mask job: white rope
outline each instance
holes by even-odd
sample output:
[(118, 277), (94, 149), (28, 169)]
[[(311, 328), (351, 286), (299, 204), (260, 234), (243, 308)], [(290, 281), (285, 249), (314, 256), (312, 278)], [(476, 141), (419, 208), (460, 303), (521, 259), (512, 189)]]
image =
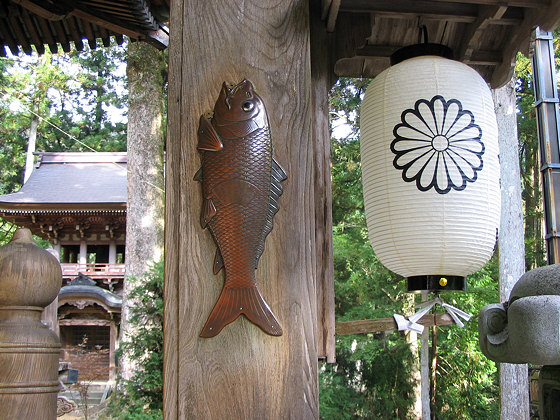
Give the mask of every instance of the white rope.
[(463, 328), (464, 324), (460, 318), (462, 318), (467, 322), (470, 320), (471, 316), (465, 312), (455, 307), (444, 302), (441, 298), (437, 297), (437, 298), (415, 305), (422, 309), (406, 319), (403, 315), (395, 314), (393, 315), (399, 331), (410, 330), (418, 333), (422, 333), (424, 329), (423, 325), (416, 323), (437, 304), (441, 305), (447, 312), (459, 327)]

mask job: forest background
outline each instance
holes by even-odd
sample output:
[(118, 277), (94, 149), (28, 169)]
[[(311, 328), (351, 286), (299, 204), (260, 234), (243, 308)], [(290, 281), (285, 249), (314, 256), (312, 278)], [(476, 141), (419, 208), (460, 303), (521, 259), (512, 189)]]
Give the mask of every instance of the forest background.
[[(37, 127), (36, 151), (126, 151), (127, 110), (126, 46), (115, 46), (80, 52), (0, 58), (0, 195), (17, 191), (23, 183), (27, 145), (33, 125)], [(369, 244), (363, 206), (359, 146), (359, 111), (364, 92), (370, 80), (342, 78), (331, 89), (331, 143), (336, 320), (341, 321), (391, 317), (394, 313), (411, 314), (420, 297), (406, 293), (403, 280), (380, 265)], [(336, 349), (337, 363), (320, 365), (320, 401), (321, 419), (376, 419), (411, 418), (418, 393), (418, 342), (406, 332), (338, 336)], [(499, 391), (497, 366), (483, 356), (479, 349), (476, 317), (483, 306), (498, 301), (498, 270), (496, 254), (483, 269), (469, 277), (468, 293), (454, 292), (441, 296), (448, 302), (474, 316), (464, 327), (450, 326), (432, 329), (431, 366), (431, 416), (440, 419), (490, 419), (499, 417)], [(144, 362), (130, 381), (122, 383), (131, 391), (114, 404), (118, 418), (161, 418), (162, 360), (162, 309), (163, 271), (160, 263), (145, 278), (135, 279), (135, 294), (143, 298), (131, 321), (150, 327), (136, 329), (138, 335), (121, 348)], [(525, 221), (526, 270), (546, 264), (543, 237), (543, 220), (537, 138), (530, 60), (519, 54), (515, 74), (518, 109), (519, 148)], [(0, 218), (0, 245), (11, 238), (14, 227)], [(557, 59), (559, 55), (559, 38), (557, 32), (554, 40)]]

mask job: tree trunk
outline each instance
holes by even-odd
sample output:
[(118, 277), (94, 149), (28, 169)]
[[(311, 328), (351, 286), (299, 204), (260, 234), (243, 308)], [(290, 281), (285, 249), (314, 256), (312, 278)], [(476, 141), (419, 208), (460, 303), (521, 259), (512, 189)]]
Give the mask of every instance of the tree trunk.
[(38, 104), (36, 101), (33, 106), (33, 113), (31, 117), (30, 129), (29, 130), (28, 143), (26, 157), (26, 163), (23, 183), (25, 184), (33, 171), (34, 161), (34, 153), (36, 149), (36, 141), (39, 119), (36, 114), (38, 113)]
[[(128, 49), (127, 73), (129, 85), (128, 127), (127, 136), (127, 219), (125, 268), (127, 279), (131, 276), (139, 278), (146, 273), (152, 263), (161, 260), (163, 251), (164, 195), (163, 160), (163, 123), (164, 101), (163, 91), (165, 68), (163, 53), (145, 42), (130, 42)], [(123, 293), (123, 304), (121, 316), (121, 340), (131, 333), (129, 323), (129, 309), (135, 304), (128, 298), (130, 291), (130, 282), (125, 279)], [(131, 361), (124, 356), (121, 360), (121, 374), (124, 379), (130, 379), (133, 368)]]
[[(427, 420), (431, 419), (430, 388), (431, 390), (430, 361), (429, 349), (430, 331), (429, 327), (425, 327), (421, 335), (420, 360), (421, 391), (421, 417), (423, 420)], [(422, 302), (425, 302), (429, 300), (427, 292), (421, 295)]]
[[(525, 271), (523, 220), (518, 145), (516, 111), (516, 98), (513, 80), (503, 87), (493, 91), (498, 126), (500, 154), (502, 203), (501, 220), (498, 245), (499, 253), (499, 278), (500, 298), (501, 302), (508, 300), (512, 288), (519, 278)], [(500, 367), (500, 405), (501, 411), (500, 418), (506, 420), (529, 420), (529, 390), (527, 365), (516, 365), (503, 363)]]
[(436, 407), (437, 373), (437, 338), (438, 334), (437, 326), (433, 326), (432, 329), (431, 339), (430, 372), (430, 412), (431, 418), (434, 420), (436, 419), (435, 414), (435, 410), (431, 409)]

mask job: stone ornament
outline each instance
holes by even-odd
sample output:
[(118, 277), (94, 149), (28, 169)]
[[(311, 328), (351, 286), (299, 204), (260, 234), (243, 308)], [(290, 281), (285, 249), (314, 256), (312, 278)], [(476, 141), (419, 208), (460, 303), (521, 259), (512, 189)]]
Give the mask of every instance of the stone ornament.
[(546, 365), (560, 365), (560, 263), (534, 269), (524, 274), (513, 287), (508, 301), (484, 306), (479, 315), (479, 341), (481, 349), (484, 355), (495, 362)]

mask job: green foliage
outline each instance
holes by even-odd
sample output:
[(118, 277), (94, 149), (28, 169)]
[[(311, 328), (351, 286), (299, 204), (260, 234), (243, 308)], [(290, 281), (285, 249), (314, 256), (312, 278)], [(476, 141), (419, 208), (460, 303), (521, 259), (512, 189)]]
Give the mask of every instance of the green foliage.
[(546, 264), (545, 255), (545, 246), (542, 233), (543, 227), (543, 209), (541, 185), (541, 177), (539, 167), (539, 150), (534, 103), (534, 94), (532, 80), (532, 69), (531, 60), (518, 53), (515, 70), (516, 74), (516, 87), (517, 105), (519, 109), (518, 118), (518, 135), (520, 147), (520, 163), (524, 214), (526, 269), (529, 270)]
[(120, 385), (123, 391), (113, 403), (113, 414), (120, 419), (127, 420), (149, 420), (162, 419), (163, 397), (163, 265), (163, 261), (154, 264), (147, 274), (139, 279), (133, 278), (127, 278), (133, 286), (129, 297), (135, 302), (135, 306), (130, 309), (130, 321), (132, 336), (127, 337), (121, 344), (119, 352), (125, 352), (131, 360), (136, 361), (136, 371), (130, 380), (121, 380)]
[[(411, 301), (404, 296), (404, 285), (400, 278), (383, 267), (377, 259), (369, 244), (363, 205), (358, 131), (357, 126), (358, 116), (354, 110), (359, 106), (364, 89), (369, 81), (356, 79), (341, 79), (334, 88), (331, 96), (333, 124), (341, 119), (352, 124), (349, 135), (342, 139), (332, 139), (333, 217), (336, 316), (338, 321), (391, 317), (393, 313), (404, 313)], [(410, 378), (414, 359), (404, 333), (342, 336), (337, 337), (337, 364), (323, 366), (320, 376), (320, 412), (323, 419), (363, 418), (380, 419), (405, 418), (413, 403), (413, 393), (414, 381)]]
[(15, 232), (16, 226), (2, 219), (0, 219), (0, 246), (7, 244), (11, 239), (14, 232)]
[(72, 63), (79, 66), (81, 70), (75, 77), (79, 84), (80, 98), (80, 106), (76, 108), (74, 122), (76, 134), (71, 133), (94, 150), (113, 151), (124, 151), (126, 147), (126, 122), (112, 122), (108, 114), (112, 110), (122, 113), (127, 104), (126, 77), (125, 71), (119, 73), (120, 66), (124, 70), (124, 64), (126, 60), (126, 47), (116, 47), (114, 48), (100, 48), (93, 50), (87, 48), (81, 52), (73, 51), (70, 57)]
[[(30, 56), (24, 55), (0, 59), (0, 194), (10, 193), (19, 189), (22, 183), (29, 132), (32, 120), (38, 121), (36, 151), (126, 151), (126, 121), (124, 117), (127, 95), (126, 87), (125, 60), (126, 49), (116, 46), (90, 51), (54, 54), (47, 52), (40, 56)], [(124, 115), (119, 119), (114, 116), (118, 114)]]
[[(518, 134), (520, 145), (520, 162), (522, 178), (522, 188), (525, 223), (525, 239), (526, 269), (529, 270), (546, 264), (546, 249), (543, 237), (543, 217), (544, 209), (543, 209), (539, 153), (533, 83), (532, 66), (531, 60), (518, 52), (515, 69), (517, 102), (518, 110)], [(560, 67), (560, 42), (559, 31), (555, 30), (553, 43), (555, 54), (556, 67)], [(560, 89), (560, 78), (556, 79)]]
[(440, 295), (446, 302), (463, 310), (473, 315), (473, 319), (465, 324), (465, 328), (459, 328), (455, 326), (438, 328), (437, 335), (436, 403), (431, 409), (437, 419), (470, 419), (474, 420), (499, 418), (499, 384), (498, 372), (495, 363), (486, 358), (479, 349), (477, 316), (483, 306), (499, 301), (497, 285), (498, 271), (498, 265), (497, 258), (493, 258), (485, 267), (468, 278), (468, 292), (451, 292)]

